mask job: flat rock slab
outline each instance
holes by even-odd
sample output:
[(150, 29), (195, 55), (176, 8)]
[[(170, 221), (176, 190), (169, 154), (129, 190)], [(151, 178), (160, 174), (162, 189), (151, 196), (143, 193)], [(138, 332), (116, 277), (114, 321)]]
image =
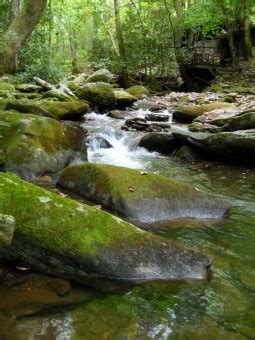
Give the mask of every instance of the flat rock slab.
[(166, 177), (157, 174), (141, 172), (137, 170), (109, 165), (93, 164), (87, 164), (68, 167), (62, 173), (58, 181), (59, 186), (80, 195), (86, 199), (101, 205), (105, 208), (137, 224), (150, 223), (165, 220), (181, 218), (221, 218), (230, 210), (230, 205), (223, 200), (215, 196), (204, 193), (189, 185), (178, 182)]
[(168, 240), (140, 229), (106, 212), (56, 194), (26, 182), (10, 174), (0, 173), (0, 213), (14, 216), (16, 223), (16, 229), (11, 246), (7, 249), (4, 255), (7, 260), (17, 266), (28, 267), (34, 270), (68, 279), (106, 290), (108, 285), (126, 283), (138, 283), (156, 280), (202, 280), (207, 279), (211, 264), (211, 258), (202, 254), (187, 249)]

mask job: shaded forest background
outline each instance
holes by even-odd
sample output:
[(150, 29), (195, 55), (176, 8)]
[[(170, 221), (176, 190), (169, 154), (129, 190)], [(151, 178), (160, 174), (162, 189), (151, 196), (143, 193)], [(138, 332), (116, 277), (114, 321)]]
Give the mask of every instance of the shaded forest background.
[[(227, 32), (230, 43), (234, 30), (243, 29), (245, 33), (245, 59), (251, 59), (250, 28), (253, 23), (253, 10), (254, 0), (132, 0), (1, 0), (0, 7), (0, 61), (5, 67), (1, 73), (17, 73), (22, 80), (29, 80), (34, 76), (38, 76), (52, 82), (56, 82), (73, 74), (104, 68), (123, 76), (124, 82), (128, 82), (128, 77), (134, 77), (138, 79), (155, 78), (175, 78), (182, 66), (189, 62), (190, 54), (189, 48), (197, 41), (203, 39), (212, 39), (220, 36), (223, 32)], [(22, 24), (28, 27), (24, 40), (11, 45), (10, 40), (17, 39), (17, 32), (22, 32)], [(31, 3), (34, 11), (28, 15), (21, 17), (22, 10), (27, 6), (31, 8)], [(13, 62), (8, 71), (7, 64)], [(158, 86), (155, 81), (155, 91)], [(7, 58), (8, 53), (13, 55)], [(8, 43), (10, 48), (7, 53)]]

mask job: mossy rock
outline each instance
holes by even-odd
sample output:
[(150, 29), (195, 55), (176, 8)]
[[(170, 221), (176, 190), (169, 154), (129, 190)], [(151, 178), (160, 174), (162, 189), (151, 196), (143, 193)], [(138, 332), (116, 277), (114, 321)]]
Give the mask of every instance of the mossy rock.
[(9, 101), (6, 105), (6, 110), (16, 110), (16, 111), (49, 117), (60, 120), (80, 120), (84, 114), (88, 111), (89, 107), (87, 103), (79, 101), (74, 100), (66, 102), (56, 102), (48, 100), (37, 100), (33, 101), (26, 99), (19, 100), (13, 100)]
[(97, 108), (102, 111), (114, 108), (116, 105), (116, 100), (115, 95), (113, 89), (111, 85), (103, 82), (97, 82), (95, 83), (88, 83), (76, 91), (76, 94), (79, 99), (88, 101), (91, 105), (92, 107)]
[(15, 85), (16, 90), (20, 91), (21, 92), (28, 93), (35, 92), (37, 93), (42, 91), (44, 89), (40, 86), (35, 84), (19, 84)]
[(178, 146), (176, 142), (176, 141), (171, 133), (159, 133), (151, 132), (153, 133), (149, 133), (142, 137), (138, 145), (140, 147), (142, 147), (150, 151), (155, 151), (163, 154), (167, 154), (169, 155), (173, 153), (177, 147)]
[(207, 155), (213, 156), (218, 160), (226, 162), (234, 162), (246, 164), (255, 164), (255, 129), (251, 129), (249, 130), (243, 130), (231, 132), (226, 132), (210, 133), (202, 132), (180, 131), (174, 131), (173, 133), (176, 139), (178, 139), (183, 144), (195, 146), (199, 150), (206, 152)]
[(126, 107), (132, 106), (132, 105), (137, 99), (136, 97), (123, 90), (114, 90), (114, 93), (116, 100), (117, 105), (116, 103), (117, 108), (122, 109)]
[(63, 124), (53, 119), (29, 114), (23, 114), (6, 111), (0, 111), (0, 139), (3, 152), (4, 165), (6, 170), (16, 173), (23, 177), (31, 177), (46, 173), (56, 172), (62, 169), (72, 161), (76, 157), (86, 160), (86, 151), (84, 142), (86, 134), (84, 130), (79, 126), (75, 124)]
[(58, 99), (60, 101), (70, 101), (74, 98), (72, 98), (64, 92), (58, 89), (56, 89), (48, 91), (43, 94), (42, 98), (51, 98)]
[(225, 125), (223, 126), (223, 130), (227, 131), (246, 130), (251, 129), (255, 129), (255, 110), (253, 111), (244, 112), (234, 117), (229, 119)]
[(16, 90), (14, 86), (14, 85), (8, 83), (2, 82), (0, 82), (0, 90), (3, 91), (7, 91), (12, 93), (16, 92)]
[(110, 83), (113, 81), (114, 77), (113, 75), (109, 70), (105, 69), (100, 69), (89, 76), (86, 80), (87, 83), (99, 82)]
[(232, 108), (234, 107), (234, 105), (229, 103), (221, 102), (214, 102), (216, 103), (198, 105), (194, 105), (178, 106), (176, 110), (173, 113), (173, 118), (179, 122), (190, 123), (196, 118), (206, 113), (217, 109)]
[(140, 99), (149, 94), (149, 92), (147, 88), (141, 85), (136, 85), (132, 86), (125, 90), (128, 92), (128, 93), (134, 96), (138, 99)]
[(154, 223), (158, 221), (182, 218), (221, 218), (228, 212), (230, 205), (218, 197), (204, 193), (188, 185), (173, 180), (167, 177), (152, 173), (144, 174), (137, 170), (109, 165), (93, 164), (81, 164), (83, 165), (72, 166), (67, 168), (62, 172), (58, 181), (59, 186), (80, 195), (86, 199), (101, 205), (105, 208), (140, 225), (141, 224)]
[(12, 244), (5, 252), (4, 258), (16, 266), (26, 266), (40, 272), (73, 280), (83, 284), (105, 289), (113, 284), (130, 283), (137, 283), (155, 280), (165, 280), (206, 279), (211, 263), (211, 259), (204, 255), (179, 246), (168, 240), (142, 230), (118, 218), (100, 210), (56, 194), (23, 181), (12, 174), (0, 173), (0, 213), (14, 216), (16, 223), (16, 228)]

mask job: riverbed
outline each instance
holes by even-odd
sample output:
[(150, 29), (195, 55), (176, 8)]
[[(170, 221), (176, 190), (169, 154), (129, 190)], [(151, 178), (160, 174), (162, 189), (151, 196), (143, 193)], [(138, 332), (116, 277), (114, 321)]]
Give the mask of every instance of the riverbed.
[[(255, 252), (255, 169), (240, 167), (236, 165), (223, 165), (215, 162), (187, 163), (172, 157), (165, 157), (156, 153), (151, 153), (141, 148), (136, 148), (141, 133), (121, 131), (123, 120), (111, 119), (107, 115), (87, 114), (84, 125), (90, 133), (88, 144), (88, 158), (90, 162), (103, 163), (123, 166), (155, 172), (190, 184), (209, 193), (214, 193), (228, 200), (233, 206), (229, 216), (222, 221), (208, 221), (180, 220), (160, 224), (151, 231), (194, 249), (213, 256), (213, 275), (210, 281), (203, 283), (181, 283), (157, 282), (139, 286), (122, 291), (101, 294), (95, 292), (93, 298), (88, 302), (49, 313), (19, 319), (8, 338), (15, 334), (20, 339), (154, 339), (255, 339), (255, 272), (254, 268)], [(112, 148), (102, 148), (96, 137), (103, 137), (111, 144)], [(136, 115), (143, 116), (147, 112), (139, 111)]]

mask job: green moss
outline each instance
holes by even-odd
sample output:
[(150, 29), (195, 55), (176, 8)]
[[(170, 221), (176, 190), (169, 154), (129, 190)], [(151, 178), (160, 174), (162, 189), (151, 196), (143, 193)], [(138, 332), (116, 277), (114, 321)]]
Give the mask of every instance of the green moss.
[(3, 82), (0, 82), (0, 90), (3, 91), (16, 92), (15, 87), (11, 84)]
[(117, 103), (117, 107), (122, 108), (124, 108), (128, 106), (131, 106), (137, 99), (136, 97), (123, 90), (115, 90), (114, 93)]
[(142, 98), (144, 95), (148, 95), (149, 93), (148, 89), (145, 87), (141, 85), (135, 85), (131, 87), (130, 87), (127, 89), (126, 90), (128, 93), (134, 96), (138, 99)]
[(113, 79), (113, 75), (106, 69), (100, 69), (89, 76), (86, 80), (89, 83), (97, 82), (101, 82), (110, 83)]
[(21, 180), (12, 174), (0, 173), (0, 213), (7, 214), (14, 216), (16, 221), (16, 237), (21, 237), (37, 244), (41, 247), (53, 252), (59, 253), (74, 254), (77, 256), (90, 255), (96, 255), (99, 248), (103, 245), (111, 245), (121, 243), (135, 236), (140, 236), (143, 232), (135, 227), (107, 213), (94, 208), (60, 196)]

